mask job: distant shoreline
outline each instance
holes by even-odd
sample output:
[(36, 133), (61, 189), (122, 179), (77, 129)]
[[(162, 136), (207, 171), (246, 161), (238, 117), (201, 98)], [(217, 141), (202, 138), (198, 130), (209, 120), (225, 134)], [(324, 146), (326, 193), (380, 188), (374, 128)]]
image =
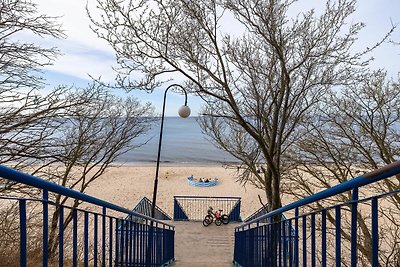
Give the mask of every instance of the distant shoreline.
[[(235, 165), (239, 165), (241, 163), (237, 162), (180, 162), (160, 161), (160, 167), (166, 166), (171, 167), (219, 167)], [(156, 167), (156, 161), (133, 161), (131, 162), (115, 162), (111, 164), (111, 166), (118, 167), (118, 166), (127, 167), (152, 167), (152, 166)]]

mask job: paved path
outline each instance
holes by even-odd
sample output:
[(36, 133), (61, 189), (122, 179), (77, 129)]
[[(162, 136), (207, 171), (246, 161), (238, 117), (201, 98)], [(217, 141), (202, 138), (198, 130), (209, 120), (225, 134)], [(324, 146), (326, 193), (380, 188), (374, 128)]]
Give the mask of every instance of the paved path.
[(223, 267), (232, 266), (234, 242), (234, 229), (239, 223), (230, 223), (227, 225), (216, 226), (214, 223), (207, 227), (204, 227), (201, 222), (175, 222), (172, 222), (175, 227), (175, 263), (171, 266), (178, 267)]

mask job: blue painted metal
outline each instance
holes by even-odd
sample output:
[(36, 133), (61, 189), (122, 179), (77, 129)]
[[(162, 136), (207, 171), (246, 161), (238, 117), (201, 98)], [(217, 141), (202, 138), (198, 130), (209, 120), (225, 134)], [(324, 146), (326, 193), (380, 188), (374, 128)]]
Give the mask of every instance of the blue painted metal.
[[(290, 220), (290, 227), (294, 219), (294, 235), (290, 234), (294, 237), (293, 253), (288, 253), (293, 257), (293, 265), (299, 267), (299, 252), (303, 250), (302, 261), (302, 266), (317, 266), (321, 261), (321, 266), (327, 266), (327, 225), (328, 211), (334, 210), (335, 238), (335, 248), (334, 261), (336, 266), (341, 266), (342, 254), (341, 235), (342, 237), (341, 210), (343, 206), (351, 207), (351, 226), (352, 236), (350, 253), (352, 258), (351, 261), (352, 266), (357, 266), (357, 253), (351, 250), (357, 249), (357, 203), (372, 201), (372, 223), (371, 228), (372, 234), (373, 266), (378, 266), (379, 253), (378, 240), (378, 199), (386, 197), (395, 194), (399, 194), (400, 190), (385, 193), (375, 196), (362, 199), (358, 199), (358, 188), (373, 183), (400, 173), (400, 160), (377, 170), (355, 178), (310, 196), (289, 204), (283, 207), (254, 218), (235, 228), (234, 264), (241, 266), (281, 266), (280, 257), (281, 250), (283, 246), (278, 243), (273, 243), (276, 238), (276, 234), (271, 234), (273, 227), (277, 222), (271, 220), (276, 216), (282, 215), (285, 212), (294, 211), (294, 217), (287, 219), (281, 219), (285, 222)], [(308, 213), (300, 214), (299, 208), (325, 199), (351, 190), (353, 190), (352, 200), (348, 202), (338, 204)], [(320, 231), (321, 241), (321, 254), (317, 254), (316, 242), (317, 230)], [(321, 229), (316, 229), (315, 217), (321, 213)], [(299, 227), (302, 227), (302, 242), (299, 242)], [(311, 245), (310, 253), (306, 253), (309, 241)], [(262, 261), (267, 257), (267, 265)], [(311, 223), (306, 225), (308, 217)], [(261, 261), (261, 265), (254, 264)], [(308, 262), (307, 257), (311, 255), (308, 259), (312, 262)], [(255, 232), (257, 236), (251, 235)], [(289, 259), (289, 266), (292, 261)], [(307, 235), (308, 230), (311, 235)], [(267, 231), (263, 232), (264, 227)], [(280, 242), (286, 239), (282, 238)], [(256, 257), (260, 259), (253, 259)]]
[(174, 220), (179, 221), (185, 221), (189, 220), (188, 217), (184, 211), (182, 207), (176, 198), (174, 198)]
[(299, 210), (297, 206), (295, 209), (295, 230), (296, 234), (294, 242), (294, 263), (295, 267), (298, 267), (299, 265), (299, 239), (297, 238), (299, 231), (299, 222), (298, 224), (299, 216)]
[(73, 214), (73, 260), (73, 267), (78, 267), (78, 256), (77, 249), (78, 237), (77, 233), (78, 223), (78, 218), (77, 211), (78, 210), (74, 209)]
[(336, 242), (335, 253), (336, 267), (340, 267), (341, 265), (341, 208), (339, 205), (335, 207), (335, 224), (336, 222), (335, 229), (335, 240)]
[(306, 219), (307, 219), (305, 215), (303, 215), (302, 218), (302, 238), (303, 258), (303, 266), (307, 266), (307, 223)]
[(199, 196), (174, 196), (174, 220), (180, 221), (184, 220), (197, 221), (202, 221), (207, 213), (207, 211), (210, 206), (214, 208), (215, 211), (222, 209), (224, 214), (227, 214), (230, 221), (242, 222), (240, 215), (241, 199), (240, 197), (221, 197)]
[[(58, 266), (62, 267), (66, 260), (72, 261), (67, 265), (78, 266), (81, 262), (85, 266), (98, 266), (98, 260), (102, 261), (102, 266), (115, 266), (122, 259), (125, 266), (162, 266), (167, 263), (171, 263), (174, 259), (174, 239), (174, 227), (164, 222), (91, 196), (78, 192), (4, 166), (0, 166), (0, 177), (28, 185), (43, 190), (43, 199), (16, 198), (0, 196), (1, 199), (7, 199), (20, 202), (20, 252), (20, 266), (26, 266), (27, 258), (26, 225), (26, 201), (34, 201), (41, 202), (43, 209), (43, 265), (46, 266), (48, 261), (48, 219), (49, 205), (58, 208), (58, 239), (59, 244), (58, 257)], [(87, 204), (95, 205), (95, 211), (100, 209), (101, 213), (69, 207), (64, 205), (57, 205), (48, 198), (48, 192), (63, 195)], [(64, 250), (64, 235), (65, 231), (64, 216), (65, 209), (72, 210), (72, 251), (67, 256)], [(153, 244), (151, 248), (151, 262), (146, 262), (146, 248), (149, 241), (149, 224), (154, 224)], [(83, 259), (78, 259), (78, 248), (83, 244)], [(107, 208), (115, 214), (123, 214), (124, 218), (108, 215)], [(120, 230), (117, 225), (122, 225), (123, 241), (119, 239), (118, 234)], [(89, 252), (89, 236), (93, 238), (93, 250)], [(101, 231), (99, 231), (99, 221), (100, 215), (102, 224)], [(93, 251), (93, 260), (88, 258)], [(89, 233), (89, 229), (93, 229), (93, 233)], [(98, 238), (99, 233), (101, 237), (101, 243)], [(78, 231), (82, 226), (84, 231)], [(101, 246), (101, 257), (99, 252)]]
[(102, 267), (105, 267), (106, 265), (106, 220), (107, 210), (104, 206), (102, 209)]
[(89, 232), (89, 216), (88, 212), (85, 211), (84, 214), (84, 267), (88, 267), (89, 248), (89, 240), (88, 236)]
[(63, 267), (64, 257), (64, 208), (62, 205), (59, 210), (59, 239), (58, 237), (59, 245), (59, 267)]
[(47, 267), (48, 265), (48, 256), (47, 250), (48, 252), (48, 192), (47, 190), (43, 190), (43, 204), (42, 202), (43, 208), (43, 236), (42, 255), (43, 255), (42, 264), (43, 267)]
[(326, 233), (327, 235), (326, 228), (326, 213), (327, 213), (326, 209), (323, 209), (321, 213), (322, 218), (321, 219), (321, 255), (322, 260), (321, 261), (322, 267), (326, 267), (327, 263), (327, 250), (326, 252), (327, 244), (327, 238)]
[(94, 265), (92, 266), (96, 267), (98, 266), (97, 262), (98, 254), (98, 214), (94, 214), (94, 235), (93, 239), (94, 251), (93, 250)]
[[(142, 197), (132, 210), (133, 211), (147, 216), (151, 216), (152, 208), (152, 202), (146, 197)], [(165, 212), (159, 207), (156, 205), (155, 207), (155, 211), (154, 218), (160, 220), (171, 220), (172, 218)], [(142, 218), (129, 215), (130, 220), (135, 221), (143, 221), (143, 219)]]
[(312, 267), (316, 267), (316, 232), (315, 213), (312, 213), (311, 216), (311, 265)]
[(378, 244), (379, 246), (378, 219), (378, 202), (377, 198), (373, 198), (371, 202), (372, 225), (372, 259), (373, 259), (372, 263), (372, 267), (377, 267), (379, 266), (378, 257), (379, 249)]
[(27, 263), (27, 239), (26, 218), (26, 201), (24, 200), (19, 200), (20, 228), (20, 267), (26, 267)]
[[(293, 240), (294, 240), (296, 235), (289, 234), (289, 240), (290, 240), (288, 244), (289, 244), (289, 267), (292, 267), (293, 265), (294, 260), (293, 253)], [(292, 219), (289, 219), (288, 222), (288, 229), (292, 229)]]
[(113, 218), (111, 217), (109, 217), (109, 267), (112, 267), (113, 265)]
[(357, 267), (357, 211), (358, 213), (357, 208), (358, 202), (357, 204), (358, 198), (358, 188), (354, 188), (352, 192), (352, 198), (353, 202), (351, 206), (351, 266), (353, 267)]

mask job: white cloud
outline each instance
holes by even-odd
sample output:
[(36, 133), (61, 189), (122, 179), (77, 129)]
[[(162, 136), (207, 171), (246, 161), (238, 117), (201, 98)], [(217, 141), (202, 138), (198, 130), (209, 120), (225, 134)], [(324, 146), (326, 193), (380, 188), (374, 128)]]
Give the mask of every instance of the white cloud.
[(111, 66), (116, 65), (113, 49), (103, 40), (98, 38), (96, 34), (89, 28), (90, 21), (86, 13), (86, 1), (78, 0), (71, 1), (69, 0), (36, 0), (36, 2), (39, 12), (51, 16), (59, 17), (57, 20), (65, 31), (67, 38), (59, 40), (52, 38), (39, 39), (34, 37), (34, 39), (47, 47), (54, 46), (60, 49), (62, 53), (52, 65), (45, 68), (47, 70), (57, 72), (79, 78), (84, 79), (89, 79), (88, 73), (95, 77), (101, 76), (104, 81), (111, 81), (115, 76)]

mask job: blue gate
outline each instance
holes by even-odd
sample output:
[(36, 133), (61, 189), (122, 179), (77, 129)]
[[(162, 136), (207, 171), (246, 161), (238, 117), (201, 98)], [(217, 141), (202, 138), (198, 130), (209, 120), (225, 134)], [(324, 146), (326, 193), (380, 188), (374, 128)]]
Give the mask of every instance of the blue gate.
[(215, 211), (220, 209), (223, 210), (223, 213), (228, 215), (230, 221), (242, 222), (240, 215), (241, 197), (220, 197), (198, 196), (174, 196), (174, 220), (179, 221), (185, 220), (196, 221), (202, 221), (207, 213), (208, 208), (211, 206)]

